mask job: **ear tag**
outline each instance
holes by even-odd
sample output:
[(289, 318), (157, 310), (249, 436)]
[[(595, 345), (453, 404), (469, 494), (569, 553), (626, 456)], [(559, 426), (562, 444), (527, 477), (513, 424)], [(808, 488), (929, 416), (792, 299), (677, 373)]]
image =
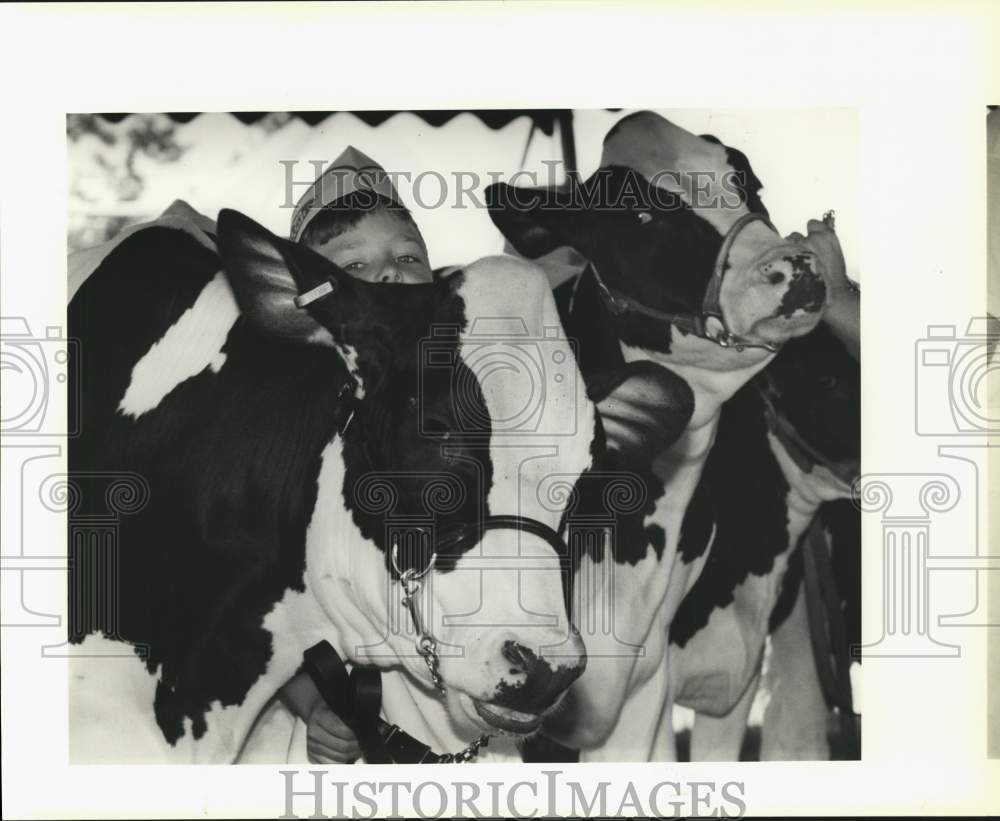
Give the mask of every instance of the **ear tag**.
[(297, 308), (303, 308), (309, 304), (333, 292), (335, 287), (332, 282), (326, 281), (311, 289), (305, 293), (294, 298), (294, 303)]

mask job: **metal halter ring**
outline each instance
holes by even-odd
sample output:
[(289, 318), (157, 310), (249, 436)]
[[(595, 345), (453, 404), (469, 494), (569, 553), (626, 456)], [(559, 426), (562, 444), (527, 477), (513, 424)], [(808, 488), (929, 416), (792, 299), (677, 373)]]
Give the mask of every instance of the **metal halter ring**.
[(394, 541), (392, 546), (391, 555), (392, 566), (398, 577), (404, 592), (401, 602), (409, 612), (417, 635), (416, 650), (423, 658), (428, 668), (433, 683), (442, 696), (447, 692), (440, 673), (436, 639), (424, 626), (418, 609), (418, 595), (422, 584), (421, 580), (429, 573), (436, 563), (437, 553), (433, 553), (426, 567), (419, 572), (412, 568), (401, 570), (398, 560), (398, 542)]

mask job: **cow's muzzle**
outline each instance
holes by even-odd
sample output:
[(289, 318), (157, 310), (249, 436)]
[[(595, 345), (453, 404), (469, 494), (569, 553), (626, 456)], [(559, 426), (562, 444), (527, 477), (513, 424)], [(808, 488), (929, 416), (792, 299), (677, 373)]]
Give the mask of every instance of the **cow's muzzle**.
[(536, 731), (546, 714), (557, 705), (570, 686), (585, 671), (587, 658), (583, 642), (574, 629), (569, 641), (559, 647), (559, 655), (552, 658), (541, 656), (515, 640), (504, 640), (500, 652), (511, 679), (503, 678), (497, 688), (493, 698), (486, 702), (477, 700), (473, 702), (477, 714), (489, 724), (507, 733), (526, 734)]

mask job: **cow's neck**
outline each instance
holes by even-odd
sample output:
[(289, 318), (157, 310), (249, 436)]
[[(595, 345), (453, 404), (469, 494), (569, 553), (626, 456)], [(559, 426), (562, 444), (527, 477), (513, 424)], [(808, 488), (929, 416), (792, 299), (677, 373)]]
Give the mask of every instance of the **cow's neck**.
[(666, 353), (620, 344), (625, 361), (649, 360), (657, 363), (684, 378), (694, 393), (694, 412), (686, 430), (668, 452), (668, 461), (684, 462), (703, 461), (710, 448), (722, 405), (731, 397), (773, 358), (773, 354), (759, 350), (736, 351), (722, 348), (710, 341), (680, 332), (671, 328), (670, 352)]

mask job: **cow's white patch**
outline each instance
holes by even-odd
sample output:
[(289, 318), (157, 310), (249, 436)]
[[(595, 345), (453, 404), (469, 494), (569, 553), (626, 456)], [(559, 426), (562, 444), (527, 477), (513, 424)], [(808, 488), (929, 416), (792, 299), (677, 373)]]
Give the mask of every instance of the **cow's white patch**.
[(363, 399), (366, 393), (358, 362), (358, 354), (356, 348), (350, 345), (334, 342), (334, 346), (342, 358), (350, 374), (355, 379), (355, 386), (354, 395), (357, 400)]
[(790, 488), (787, 500), (789, 509), (790, 524), (796, 524), (800, 518), (807, 527), (820, 505), (825, 502), (851, 498), (852, 494), (851, 487), (832, 473), (825, 465), (815, 465), (808, 472), (800, 469), (776, 436), (769, 432), (767, 436), (769, 445)]
[(459, 292), (465, 304), (468, 329), (462, 334), (460, 356), (476, 377), (493, 424), (490, 454), (494, 474), (488, 502), (493, 513), (520, 513), (556, 527), (563, 511), (539, 499), (536, 491), (543, 480), (557, 474), (572, 482), (591, 464), (590, 449), (594, 434), (594, 412), (572, 350), (562, 330), (552, 293), (543, 272), (537, 266), (511, 256), (486, 257), (467, 267)]
[[(468, 266), (457, 291), (464, 304), (467, 325), (461, 336), (459, 355), (476, 379), (491, 425), (489, 456), (492, 470), (490, 488), (480, 488), (493, 515), (521, 515), (557, 529), (569, 494), (543, 492), (546, 486), (572, 487), (590, 463), (596, 419), (572, 350), (563, 332), (549, 284), (539, 267), (513, 257), (487, 257)], [(508, 679), (510, 665), (500, 652), (505, 641), (513, 641), (560, 665), (575, 666), (579, 663), (579, 642), (571, 637), (563, 599), (561, 558), (538, 536), (511, 530), (488, 531), (476, 549), (463, 555), (455, 572), (435, 580), (435, 599), (446, 613), (475, 615), (443, 624), (440, 638), (463, 649), (462, 660), (443, 656), (440, 671), (473, 698), (491, 697), (500, 681)]]
[(194, 303), (167, 331), (134, 366), (128, 387), (118, 406), (119, 413), (136, 418), (153, 409), (178, 385), (208, 368), (216, 373), (224, 366), (226, 356), (221, 350), (229, 331), (240, 313), (226, 276), (220, 270), (202, 290)]
[(626, 362), (649, 360), (661, 365), (685, 379), (694, 393), (695, 409), (687, 430), (700, 429), (717, 417), (723, 403), (733, 396), (738, 390), (773, 359), (774, 354), (762, 349), (747, 349), (741, 352), (720, 347), (711, 341), (671, 328), (670, 352), (666, 353), (620, 344)]
[(160, 678), (159, 674), (151, 675), (137, 656), (130, 655), (128, 646), (93, 633), (73, 649), (68, 661), (69, 681), (68, 695), (69, 699), (69, 759), (71, 764), (98, 764), (134, 762), (163, 763), (180, 760), (173, 754), (158, 727), (153, 710), (155, 691)]

